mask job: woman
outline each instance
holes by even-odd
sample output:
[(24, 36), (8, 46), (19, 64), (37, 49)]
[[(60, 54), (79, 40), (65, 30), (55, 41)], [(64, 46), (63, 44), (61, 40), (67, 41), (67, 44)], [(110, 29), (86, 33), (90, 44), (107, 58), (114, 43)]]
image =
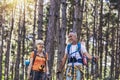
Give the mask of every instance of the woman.
[[(27, 71), (28, 77), (27, 75), (28, 80), (32, 80), (30, 79), (35, 80), (46, 80), (46, 72), (48, 74), (49, 73), (47, 59), (48, 61), (48, 54), (44, 52), (43, 48), (44, 50), (44, 42), (41, 40), (36, 40), (36, 53), (34, 50), (30, 55), (30, 63), (28, 67), (28, 73)], [(32, 70), (32, 74), (31, 72)]]

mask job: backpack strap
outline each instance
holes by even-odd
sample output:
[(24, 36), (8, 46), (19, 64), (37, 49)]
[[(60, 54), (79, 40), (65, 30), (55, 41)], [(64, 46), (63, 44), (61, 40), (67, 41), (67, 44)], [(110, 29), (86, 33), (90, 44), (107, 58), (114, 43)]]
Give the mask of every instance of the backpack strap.
[(81, 43), (79, 41), (77, 45), (78, 46), (78, 50), (81, 57), (82, 59), (81, 48)]
[(44, 55), (46, 61), (46, 51), (43, 51), (43, 55)]
[[(81, 43), (79, 41), (77, 44), (79, 53), (82, 58), (81, 49)], [(70, 54), (70, 50), (71, 44), (68, 44), (67, 46), (67, 50), (68, 54)], [(74, 54), (76, 52), (75, 50)]]
[(67, 46), (67, 50), (68, 54), (70, 54), (70, 50), (71, 44), (68, 44)]
[[(81, 44), (79, 43), (77, 43), (78, 49), (77, 51), (73, 52), (72, 54), (77, 52), (78, 50), (79, 52), (80, 56), (82, 57), (81, 50)], [(67, 48), (68, 54), (69, 55), (70, 55), (70, 50), (71, 44), (68, 44)], [(72, 62), (72, 75), (74, 75), (74, 62)], [(70, 60), (71, 59), (68, 59), (68, 63)], [(69, 58), (71, 57), (67, 57)]]
[(34, 50), (34, 55), (32, 65), (33, 65), (37, 54), (37, 50)]

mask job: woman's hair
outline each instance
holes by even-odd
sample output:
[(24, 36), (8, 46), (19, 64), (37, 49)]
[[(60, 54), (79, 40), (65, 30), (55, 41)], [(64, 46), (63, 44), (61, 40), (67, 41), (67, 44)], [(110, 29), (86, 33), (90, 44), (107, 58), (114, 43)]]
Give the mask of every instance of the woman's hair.
[(44, 45), (44, 41), (42, 40), (36, 40), (35, 43), (37, 47), (38, 44), (43, 45)]
[(44, 48), (44, 41), (42, 40), (36, 40), (35, 43), (36, 47), (35, 47), (37, 51), (37, 45), (42, 45)]

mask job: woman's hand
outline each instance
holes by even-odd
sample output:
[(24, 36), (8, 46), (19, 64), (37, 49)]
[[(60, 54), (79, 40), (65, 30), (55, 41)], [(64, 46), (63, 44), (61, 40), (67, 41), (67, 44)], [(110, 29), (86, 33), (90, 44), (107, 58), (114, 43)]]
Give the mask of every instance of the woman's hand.
[(27, 76), (27, 80), (31, 80), (32, 75), (31, 77), (30, 72), (28, 69)]
[(27, 77), (27, 80), (30, 80), (31, 78), (31, 76), (29, 74)]

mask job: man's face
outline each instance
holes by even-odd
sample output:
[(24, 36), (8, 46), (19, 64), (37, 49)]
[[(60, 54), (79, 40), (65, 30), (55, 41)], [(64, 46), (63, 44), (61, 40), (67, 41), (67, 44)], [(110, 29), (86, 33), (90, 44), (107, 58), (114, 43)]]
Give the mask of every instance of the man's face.
[(70, 33), (68, 36), (70, 43), (72, 43), (76, 41), (77, 41), (77, 39), (75, 35)]

